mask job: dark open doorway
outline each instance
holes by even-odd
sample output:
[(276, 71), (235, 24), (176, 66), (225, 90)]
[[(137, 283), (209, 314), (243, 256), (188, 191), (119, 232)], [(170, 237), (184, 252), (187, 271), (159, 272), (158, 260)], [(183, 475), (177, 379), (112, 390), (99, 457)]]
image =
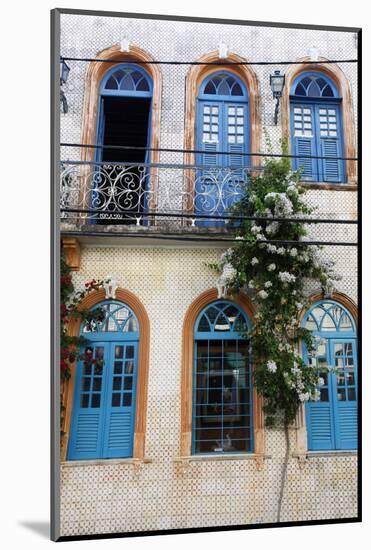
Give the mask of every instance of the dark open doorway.
[[(100, 144), (104, 146), (100, 151), (99, 156), (100, 162), (109, 164), (109, 181), (106, 186), (114, 191), (114, 197), (105, 209), (105, 213), (100, 215), (96, 223), (111, 224), (131, 224), (136, 223), (136, 216), (144, 214), (147, 207), (146, 191), (148, 188), (149, 168), (137, 165), (148, 162), (149, 155), (145, 148), (150, 147), (150, 137), (149, 126), (150, 120), (151, 98), (101, 96), (100, 128), (98, 133)], [(116, 166), (109, 163), (125, 163)], [(121, 149), (113, 146), (126, 147)]]

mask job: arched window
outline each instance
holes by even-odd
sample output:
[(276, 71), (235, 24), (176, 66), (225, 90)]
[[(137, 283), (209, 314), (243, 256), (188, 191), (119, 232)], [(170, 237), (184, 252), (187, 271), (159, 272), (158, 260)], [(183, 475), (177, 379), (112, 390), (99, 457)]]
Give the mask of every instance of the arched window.
[(337, 88), (330, 78), (319, 72), (306, 72), (300, 74), (294, 81), (290, 94), (292, 150), (295, 155), (311, 157), (326, 157), (324, 158), (294, 158), (294, 168), (303, 167), (303, 180), (334, 183), (345, 182), (345, 168), (344, 161), (338, 158), (344, 156), (343, 133), (340, 105), (342, 100), (339, 96)]
[(194, 334), (193, 412), (192, 429), (192, 454), (251, 452), (253, 448), (252, 392), (252, 372), (250, 360), (250, 345), (248, 340), (244, 339), (241, 333), (249, 328), (250, 323), (244, 312), (234, 303), (222, 300), (211, 303), (201, 311), (195, 323)]
[[(149, 186), (149, 167), (144, 165), (149, 163), (150, 157), (149, 150), (151, 142), (151, 118), (153, 86), (151, 76), (141, 67), (134, 64), (117, 64), (103, 75), (100, 85), (98, 107), (96, 141), (96, 158), (95, 191), (93, 195), (92, 207), (103, 212), (98, 215), (98, 223), (136, 223), (136, 216), (146, 211), (148, 205), (147, 194)], [(110, 215), (110, 210), (115, 212)]]
[(332, 300), (324, 300), (314, 304), (303, 318), (303, 327), (311, 331), (315, 338), (315, 351), (309, 354), (304, 345), (304, 357), (305, 361), (316, 366), (318, 370), (318, 374), (323, 380), (323, 385), (319, 386), (320, 394), (320, 401), (311, 401), (306, 404), (306, 419), (308, 435), (308, 448), (312, 450), (355, 449), (357, 445), (357, 365), (356, 330), (355, 324), (349, 312), (340, 304)]
[(131, 457), (133, 452), (133, 433), (134, 429), (139, 333), (138, 321), (132, 310), (121, 302), (113, 301), (104, 301), (94, 307), (103, 310), (102, 320), (92, 322), (88, 320), (82, 325), (80, 335), (86, 339), (80, 350), (81, 358), (78, 362), (77, 366), (70, 438), (67, 456), (69, 460), (126, 457)]
[[(200, 87), (197, 103), (196, 136), (196, 149), (203, 152), (197, 155), (197, 164), (204, 169), (197, 174), (195, 207), (197, 212), (213, 215), (225, 213), (241, 196), (241, 183), (245, 178), (243, 168), (248, 166), (249, 158), (241, 153), (249, 152), (249, 109), (247, 88), (239, 77), (229, 71), (222, 71), (212, 74), (205, 78)], [(215, 226), (215, 221), (203, 222)], [(215, 154), (218, 152), (225, 152), (228, 154)]]

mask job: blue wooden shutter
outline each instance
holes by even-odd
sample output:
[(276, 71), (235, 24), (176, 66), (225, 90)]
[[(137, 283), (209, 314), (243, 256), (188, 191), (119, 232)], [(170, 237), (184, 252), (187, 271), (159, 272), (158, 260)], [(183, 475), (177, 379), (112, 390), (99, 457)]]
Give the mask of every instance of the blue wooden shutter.
[(105, 433), (103, 447), (103, 458), (127, 457), (131, 457), (133, 452), (133, 441), (135, 414), (136, 377), (137, 365), (137, 342), (112, 342), (111, 349), (110, 371), (105, 414)]
[(336, 448), (341, 449), (357, 449), (357, 372), (356, 341), (353, 339), (345, 339), (332, 341), (332, 361), (337, 370), (333, 376), (334, 390), (334, 406), (335, 420)]
[(335, 445), (334, 424), (334, 417), (332, 405), (332, 393), (331, 374), (327, 373), (327, 368), (330, 363), (330, 351), (327, 342), (324, 348), (317, 347), (315, 358), (308, 355), (305, 344), (303, 344), (305, 363), (316, 361), (318, 375), (323, 377), (325, 383), (320, 389), (321, 396), (320, 401), (310, 401), (306, 403), (306, 421), (308, 437), (308, 450), (327, 450), (334, 449)]
[(318, 171), (316, 159), (310, 158), (297, 158), (300, 156), (316, 156), (314, 109), (310, 104), (299, 104), (293, 103), (291, 106), (291, 126), (293, 145), (293, 150), (296, 157), (294, 160), (294, 169), (302, 167), (303, 171), (302, 179), (309, 181), (318, 181)]
[[(216, 152), (222, 150), (222, 110), (223, 106), (222, 102), (210, 101), (198, 101), (197, 132), (197, 149), (203, 152), (197, 155), (197, 164), (203, 168), (197, 170), (195, 192), (195, 210), (200, 213), (204, 212), (207, 215), (215, 215), (220, 211), (221, 197), (220, 188), (217, 183), (218, 181), (218, 171), (217, 166), (221, 166), (223, 155), (217, 155)], [(215, 225), (215, 220), (211, 219), (200, 222), (203, 225)], [(210, 171), (206, 168), (210, 166)]]
[(104, 343), (97, 343), (82, 347), (81, 352), (92, 350), (92, 355), (93, 359), (102, 359), (104, 362), (103, 366), (89, 364), (79, 361), (77, 366), (76, 383), (71, 430), (68, 453), (68, 460), (78, 460), (100, 458), (101, 456), (102, 439), (104, 420), (104, 396), (107, 379), (107, 371), (108, 345)]
[(341, 141), (341, 131), (338, 105), (330, 106), (320, 105), (316, 107), (317, 137), (319, 145), (320, 156), (329, 157), (321, 160), (319, 164), (322, 169), (321, 179), (326, 182), (333, 182), (338, 183), (343, 181), (343, 161), (339, 160), (342, 154)]

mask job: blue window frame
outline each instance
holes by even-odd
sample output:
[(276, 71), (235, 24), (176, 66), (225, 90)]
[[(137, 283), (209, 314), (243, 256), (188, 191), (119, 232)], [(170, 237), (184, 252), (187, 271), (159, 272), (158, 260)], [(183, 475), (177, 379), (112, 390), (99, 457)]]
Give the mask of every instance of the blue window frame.
[(88, 340), (80, 349), (83, 359), (77, 362), (71, 429), (67, 456), (68, 460), (79, 460), (122, 457), (132, 457), (135, 413), (139, 332), (139, 327), (137, 319), (133, 312), (128, 306), (116, 301), (105, 301), (95, 306), (104, 309), (104, 318), (99, 322), (83, 324), (81, 335)]
[(308, 436), (308, 450), (357, 449), (357, 345), (355, 324), (350, 314), (343, 306), (333, 300), (324, 300), (314, 304), (306, 314), (303, 320), (303, 326), (307, 329), (312, 331), (315, 338), (315, 352), (309, 353), (303, 343), (304, 359), (307, 364), (314, 364), (318, 370), (318, 374), (323, 380), (323, 385), (319, 387), (320, 395), (319, 401), (311, 401), (306, 403), (306, 420)]
[(250, 321), (242, 310), (232, 302), (221, 300), (209, 304), (199, 315), (196, 321), (194, 331), (193, 409), (192, 428), (192, 454), (203, 454), (252, 452), (253, 446), (252, 387), (252, 372), (250, 358), (250, 342), (243, 337), (241, 332), (246, 331), (250, 325)]
[[(197, 102), (196, 138), (197, 150), (202, 152), (197, 155), (197, 165), (204, 169), (197, 171), (195, 208), (196, 212), (212, 215), (223, 214), (241, 197), (241, 184), (245, 179), (244, 169), (249, 165), (249, 157), (241, 153), (248, 153), (250, 148), (248, 91), (244, 83), (235, 75), (227, 71), (220, 71), (207, 77), (201, 85)], [(216, 225), (215, 221), (202, 222), (202, 225)], [(218, 152), (226, 152), (227, 154), (215, 154)]]
[(302, 180), (307, 181), (313, 181), (335, 183), (341, 183), (345, 181), (345, 168), (344, 161), (338, 158), (344, 156), (343, 131), (341, 112), (341, 100), (336, 87), (330, 78), (318, 72), (305, 72), (295, 79), (290, 94), (290, 108), (292, 151), (296, 155), (326, 157), (326, 158), (294, 158), (294, 169), (303, 168)]
[[(145, 213), (148, 207), (148, 185), (150, 176), (149, 172), (151, 132), (153, 83), (149, 74), (141, 67), (134, 64), (119, 64), (110, 69), (101, 80), (98, 107), (96, 137), (97, 148), (95, 155), (96, 168), (95, 183), (96, 190), (92, 196), (92, 208), (103, 211), (97, 218), (98, 223), (136, 223), (136, 213)], [(125, 214), (108, 214), (114, 210), (124, 210)]]

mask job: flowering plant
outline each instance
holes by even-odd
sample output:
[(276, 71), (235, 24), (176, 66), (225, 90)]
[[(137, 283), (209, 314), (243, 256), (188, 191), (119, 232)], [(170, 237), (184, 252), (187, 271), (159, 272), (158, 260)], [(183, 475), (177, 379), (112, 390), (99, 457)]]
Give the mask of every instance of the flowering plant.
[(67, 328), (70, 320), (79, 317), (84, 320), (88, 328), (93, 327), (95, 322), (104, 320), (104, 312), (101, 308), (97, 308), (92, 311), (86, 310), (81, 310), (79, 306), (84, 298), (93, 291), (97, 290), (103, 286), (104, 281), (97, 281), (94, 279), (86, 283), (84, 291), (76, 291), (72, 281), (71, 270), (62, 257), (61, 260), (61, 276), (60, 280), (61, 294), (61, 309), (60, 313), (61, 325), (61, 338), (60, 369), (62, 382), (69, 379), (71, 375), (71, 366), (76, 360), (81, 359), (85, 362), (89, 361), (92, 365), (99, 360), (95, 360), (88, 355), (79, 353), (80, 346), (87, 342), (87, 339), (81, 336), (69, 336)]
[(243, 217), (236, 230), (236, 244), (222, 255), (218, 264), (209, 265), (221, 275), (227, 271), (234, 276), (222, 281), (225, 296), (225, 287), (231, 292), (248, 291), (258, 309), (252, 327), (245, 337), (252, 338), (253, 347), (254, 383), (258, 393), (263, 395), (266, 424), (272, 426), (277, 421), (277, 413), (282, 413), (285, 426), (289, 425), (294, 419), (300, 404), (310, 399), (318, 400), (320, 381), (315, 366), (306, 365), (301, 357), (295, 351), (293, 337), (303, 338), (309, 351), (313, 351), (312, 333), (298, 326), (298, 314), (306, 305), (305, 285), (310, 279), (318, 282), (327, 293), (337, 278), (333, 270), (333, 262), (321, 259), (320, 247), (306, 244), (306, 229), (300, 218), (308, 217), (313, 212), (304, 199), (305, 188), (299, 184), (301, 172), (292, 172), (287, 159), (267, 161), (262, 175), (249, 177), (243, 196), (233, 209), (232, 215)]

